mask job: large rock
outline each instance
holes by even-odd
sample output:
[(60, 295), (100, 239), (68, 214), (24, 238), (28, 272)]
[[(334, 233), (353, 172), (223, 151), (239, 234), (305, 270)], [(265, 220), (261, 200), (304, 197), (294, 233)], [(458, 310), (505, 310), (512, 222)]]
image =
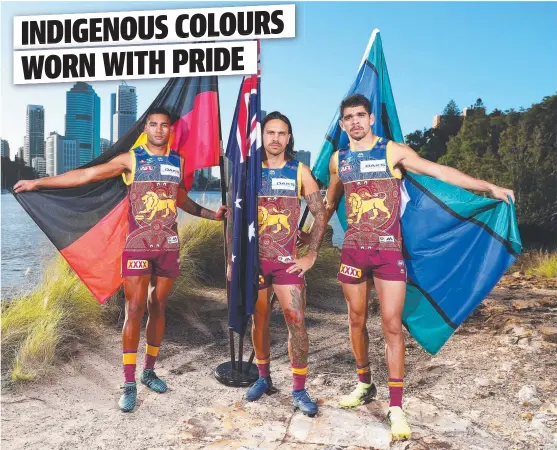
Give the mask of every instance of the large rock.
[(450, 411), (446, 411), (440, 412), (436, 406), (419, 400), (415, 398), (409, 398), (405, 403), (405, 410), (412, 424), (417, 423), (421, 426), (431, 429), (438, 433), (448, 434), (449, 435), (463, 433), (467, 433), (471, 424), (470, 420), (458, 416)]
[(377, 449), (386, 449), (390, 448), (391, 438), (390, 429), (384, 421), (379, 422), (363, 408), (357, 408), (353, 410), (346, 410), (322, 407), (316, 417), (310, 418), (299, 413), (295, 414), (291, 421), (288, 429), (286, 441), (291, 442), (307, 443), (325, 445), (352, 446)]

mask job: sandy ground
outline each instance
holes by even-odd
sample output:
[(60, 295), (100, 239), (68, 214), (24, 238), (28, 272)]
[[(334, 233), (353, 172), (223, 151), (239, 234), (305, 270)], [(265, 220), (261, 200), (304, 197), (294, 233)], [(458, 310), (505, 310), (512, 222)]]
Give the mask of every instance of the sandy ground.
[[(370, 353), (374, 378), (378, 386), (378, 400), (350, 411), (337, 408), (338, 398), (351, 390), (356, 380), (354, 363), (349, 344), (345, 304), (338, 290), (328, 300), (308, 300), (307, 323), (310, 335), (309, 377), (308, 384), (311, 395), (319, 401), (320, 413), (312, 419), (292, 410), (290, 403), (291, 380), (286, 344), (287, 333), (282, 315), (275, 309), (272, 321), (272, 374), (278, 392), (251, 404), (243, 400), (245, 389), (227, 387), (217, 382), (212, 374), (215, 367), (229, 357), (224, 294), (221, 290), (208, 291), (191, 303), (185, 316), (169, 316), (167, 331), (158, 362), (158, 374), (167, 380), (170, 390), (164, 394), (155, 394), (139, 384), (137, 409), (131, 414), (122, 414), (117, 407), (122, 379), (119, 328), (107, 326), (96, 347), (77, 347), (72, 360), (59, 366), (46, 381), (3, 390), (1, 399), (2, 449), (342, 449), (346, 448), (405, 449), (557, 449), (557, 329), (557, 289), (557, 282), (540, 282), (511, 276), (504, 278), (485, 302), (435, 357), (429, 355), (408, 337), (404, 406), (414, 431), (412, 440), (393, 444), (383, 418), (388, 405), (387, 376), (383, 358), (384, 344), (378, 314), (371, 314), (369, 319)], [(252, 347), (246, 341), (246, 360)]]

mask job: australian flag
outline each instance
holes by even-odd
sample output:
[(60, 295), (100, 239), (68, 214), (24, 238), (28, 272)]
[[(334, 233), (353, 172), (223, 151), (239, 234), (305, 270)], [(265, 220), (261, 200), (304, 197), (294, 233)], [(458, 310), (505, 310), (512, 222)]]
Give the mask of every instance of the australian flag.
[(258, 293), (259, 261), (258, 238), (258, 193), (261, 180), (261, 151), (262, 143), (261, 136), (260, 74), (244, 77), (240, 90), (225, 155), (232, 163), (232, 204), (233, 237), (232, 248), (232, 275), (229, 294), (229, 327), (238, 333), (243, 334), (249, 318), (253, 313)]

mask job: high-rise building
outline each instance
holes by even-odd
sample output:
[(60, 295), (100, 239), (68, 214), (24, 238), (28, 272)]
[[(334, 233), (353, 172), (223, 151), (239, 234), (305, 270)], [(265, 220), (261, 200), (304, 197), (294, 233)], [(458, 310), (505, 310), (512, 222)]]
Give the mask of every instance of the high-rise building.
[(24, 157), (26, 165), (31, 166), (33, 158), (38, 157), (42, 157), (44, 160), (44, 109), (42, 105), (27, 105), (26, 122), (26, 132), (24, 142)]
[(79, 154), (78, 150), (79, 146), (79, 142), (74, 139), (69, 139), (52, 131), (46, 141), (46, 174), (49, 176), (59, 175), (76, 168), (79, 166)]
[[(195, 186), (198, 188), (202, 189), (206, 187), (206, 184), (210, 183), (213, 179), (212, 172), (212, 168), (204, 168), (196, 171), (194, 181)], [(201, 180), (204, 179), (206, 180), (206, 182)]]
[(112, 119), (112, 134), (111, 138), (113, 143), (117, 141), (121, 137), (134, 125), (137, 119), (137, 101), (136, 88), (128, 85), (124, 82), (118, 86), (116, 97), (116, 110)]
[(309, 167), (310, 167), (311, 159), (311, 152), (302, 150), (298, 150), (296, 153), (295, 158), (297, 160)]
[(89, 162), (96, 157), (100, 155), (100, 99), (90, 84), (82, 82), (77, 82), (70, 90), (66, 92), (66, 121), (65, 136), (70, 139), (74, 139), (79, 141), (79, 164), (80, 166)]
[(110, 121), (110, 136), (109, 138), (112, 145), (114, 143), (113, 138), (113, 119), (116, 112), (116, 93), (111, 93), (110, 112), (110, 117), (109, 115)]
[(21, 148), (20, 146), (16, 155), (16, 158), (20, 160), (20, 161), (24, 161), (24, 147), (22, 146)]
[(10, 158), (10, 149), (8, 141), (3, 139), (0, 139), (0, 157), (6, 157)]
[(102, 154), (111, 147), (111, 142), (109, 139), (101, 138), (101, 154)]
[(46, 175), (51, 176), (58, 175), (57, 171), (58, 167), (57, 154), (57, 150), (60, 146), (59, 141), (62, 137), (56, 132), (51, 132), (46, 139), (45, 151), (46, 169)]
[(31, 167), (38, 173), (39, 177), (43, 177), (46, 176), (46, 162), (44, 157), (34, 157), (31, 163)]

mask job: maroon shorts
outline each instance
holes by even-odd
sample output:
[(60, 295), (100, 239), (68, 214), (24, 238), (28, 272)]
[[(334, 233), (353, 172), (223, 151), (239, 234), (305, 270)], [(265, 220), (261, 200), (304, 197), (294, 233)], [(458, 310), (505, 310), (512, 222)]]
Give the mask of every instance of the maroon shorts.
[(166, 278), (177, 278), (180, 274), (180, 265), (179, 250), (165, 251), (146, 252), (128, 251), (124, 250), (122, 256), (122, 262), (121, 271), (123, 277), (134, 276), (148, 275), (152, 274), (158, 276)]
[(299, 277), (298, 273), (287, 273), (286, 270), (293, 265), (289, 263), (274, 262), (264, 259), (260, 259), (259, 290), (269, 288), (272, 284), (281, 285), (305, 285), (305, 277)]
[(343, 248), (341, 256), (341, 263), (337, 279), (343, 283), (354, 284), (358, 284), (373, 276), (383, 280), (400, 281), (407, 281), (407, 276), (405, 263), (401, 252), (396, 250), (381, 250), (373, 249), (361, 250), (357, 249)]

